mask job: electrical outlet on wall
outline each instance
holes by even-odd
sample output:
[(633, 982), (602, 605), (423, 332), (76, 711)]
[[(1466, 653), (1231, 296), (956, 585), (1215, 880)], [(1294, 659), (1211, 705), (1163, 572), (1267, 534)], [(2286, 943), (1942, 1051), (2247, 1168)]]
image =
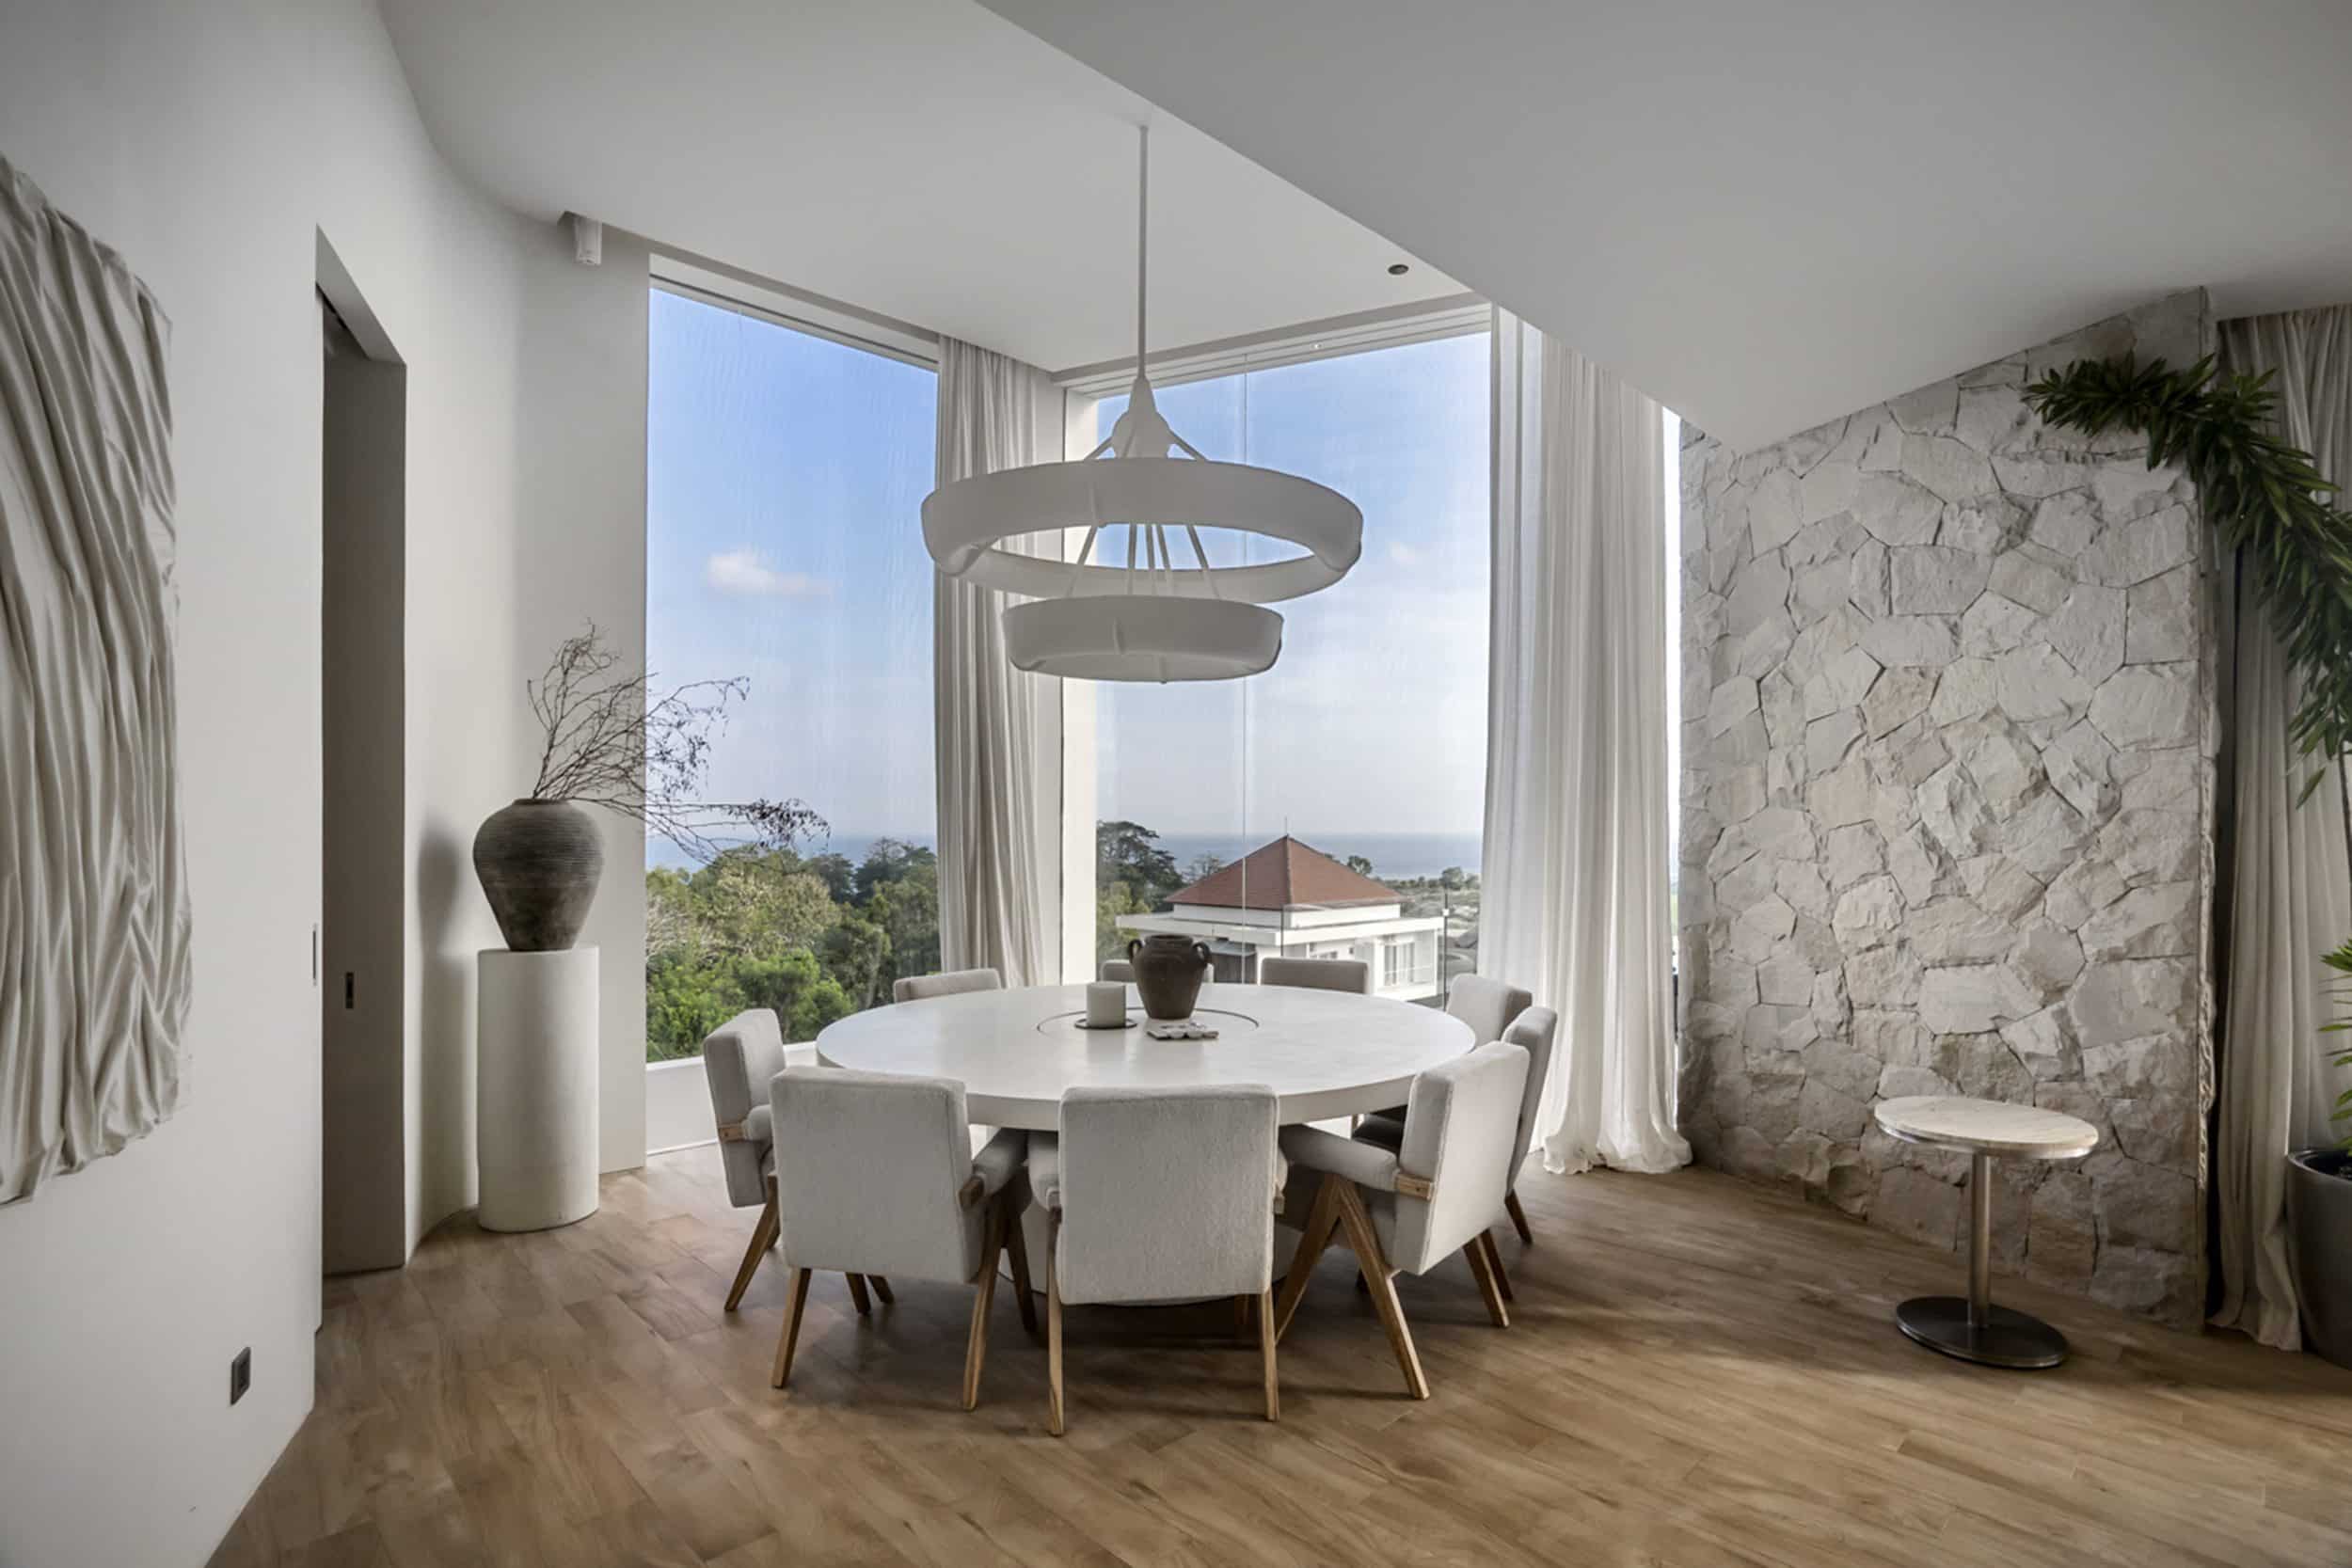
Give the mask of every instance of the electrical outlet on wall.
[(240, 1350), (232, 1359), (230, 1370), (230, 1402), (232, 1405), (240, 1401), (249, 1389), (251, 1382), (251, 1351), (249, 1346)]

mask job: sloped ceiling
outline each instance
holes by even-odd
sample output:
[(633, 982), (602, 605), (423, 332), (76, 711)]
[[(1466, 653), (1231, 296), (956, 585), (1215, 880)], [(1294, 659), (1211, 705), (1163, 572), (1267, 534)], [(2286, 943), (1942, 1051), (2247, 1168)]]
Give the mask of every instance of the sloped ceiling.
[(969, 0), (381, 0), (381, 9), (430, 133), (445, 157), (504, 205), (548, 219), (572, 210), (720, 261), (1059, 370), (1133, 354), (1136, 123), (1153, 119), (1152, 341), (1156, 348), (1204, 342), (1459, 293), (1459, 283)]
[(1737, 448), (1757, 445), (2184, 287), (2207, 284), (2222, 315), (2352, 301), (2352, 5), (2108, 0), (1757, 4), (1753, 0), (1590, 4), (1502, 0), (986, 0), (997, 11), (1594, 356)]

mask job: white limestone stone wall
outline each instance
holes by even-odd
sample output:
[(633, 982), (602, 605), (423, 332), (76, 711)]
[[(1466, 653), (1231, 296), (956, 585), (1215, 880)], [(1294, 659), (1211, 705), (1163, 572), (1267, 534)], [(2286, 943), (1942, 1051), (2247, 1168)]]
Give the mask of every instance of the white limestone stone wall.
[(1869, 1109), (1882, 1097), (1953, 1092), (2062, 1109), (2099, 1128), (2100, 1149), (2079, 1164), (2001, 1164), (1994, 1196), (1997, 1264), (2042, 1282), (2185, 1325), (2202, 1307), (2203, 1115), (2211, 1076), (2210, 990), (2204, 958), (2212, 881), (2212, 641), (2207, 544), (2188, 481), (2174, 468), (2150, 472), (2135, 439), (2058, 434), (2026, 412), (2020, 388), (2046, 368), (2125, 349), (2183, 363), (2200, 355), (2210, 329), (2201, 292), (2183, 294), (1745, 454), (1689, 434), (1682, 454), (1683, 756), (1680, 892), (1684, 1017), (1682, 1121), (1701, 1159), (1755, 1179), (1787, 1180), (1858, 1217), (1947, 1247), (1964, 1240), (1966, 1159), (1898, 1144), (1876, 1130)]

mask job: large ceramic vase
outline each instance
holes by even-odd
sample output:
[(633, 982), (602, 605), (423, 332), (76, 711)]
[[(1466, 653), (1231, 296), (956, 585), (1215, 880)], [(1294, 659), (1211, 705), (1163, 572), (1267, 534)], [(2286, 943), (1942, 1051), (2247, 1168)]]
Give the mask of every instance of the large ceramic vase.
[(2301, 1321), (2306, 1346), (2339, 1365), (2352, 1366), (2352, 1157), (2333, 1148), (2303, 1150), (2290, 1155), (2287, 1188), (2290, 1259), (2301, 1305)]
[(517, 800), (488, 816), (478, 831), (472, 848), (473, 866), (510, 949), (520, 952), (564, 951), (574, 946), (593, 903), (603, 868), (601, 834), (590, 813), (568, 800)]
[(1211, 955), (1206, 945), (1172, 933), (1156, 933), (1131, 942), (1128, 949), (1136, 988), (1150, 1019), (1179, 1022), (1191, 1016), (1201, 986), (1211, 969)]

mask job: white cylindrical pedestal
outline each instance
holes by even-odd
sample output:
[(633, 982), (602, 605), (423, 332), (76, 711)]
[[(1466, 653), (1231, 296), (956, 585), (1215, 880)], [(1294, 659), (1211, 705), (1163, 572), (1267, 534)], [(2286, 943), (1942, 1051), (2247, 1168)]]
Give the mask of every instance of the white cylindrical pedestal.
[(480, 1225), (501, 1232), (539, 1229), (573, 1223), (596, 1211), (598, 1200), (598, 949), (591, 946), (558, 952), (481, 951), (478, 956), (477, 1115)]

